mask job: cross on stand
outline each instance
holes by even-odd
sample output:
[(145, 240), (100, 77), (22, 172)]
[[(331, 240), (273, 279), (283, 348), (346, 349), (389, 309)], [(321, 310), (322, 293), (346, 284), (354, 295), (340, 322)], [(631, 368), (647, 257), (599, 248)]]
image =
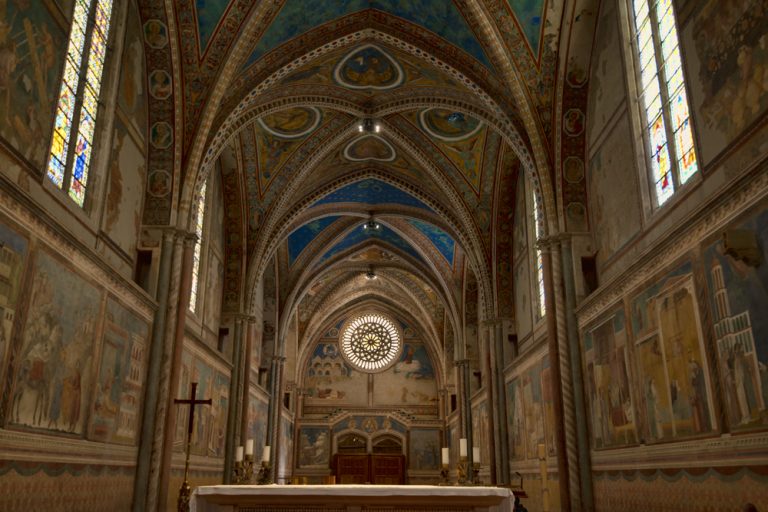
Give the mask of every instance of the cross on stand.
[(183, 483), (180, 489), (177, 504), (177, 512), (189, 512), (189, 506), (191, 489), (187, 479), (188, 475), (189, 462), (191, 442), (191, 437), (193, 430), (195, 405), (212, 405), (212, 399), (198, 400), (194, 397), (196, 397), (197, 382), (191, 383), (190, 399), (174, 399), (174, 404), (186, 404), (190, 405), (189, 411), (187, 440), (186, 447), (186, 457)]

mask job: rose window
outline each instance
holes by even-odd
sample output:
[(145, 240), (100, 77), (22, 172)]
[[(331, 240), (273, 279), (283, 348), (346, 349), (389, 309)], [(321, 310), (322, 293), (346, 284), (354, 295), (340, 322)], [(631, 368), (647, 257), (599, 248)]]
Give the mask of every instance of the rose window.
[(343, 332), (341, 340), (342, 352), (348, 362), (357, 369), (367, 372), (382, 371), (394, 362), (401, 348), (401, 334), (393, 321), (379, 314), (365, 314), (348, 323)]

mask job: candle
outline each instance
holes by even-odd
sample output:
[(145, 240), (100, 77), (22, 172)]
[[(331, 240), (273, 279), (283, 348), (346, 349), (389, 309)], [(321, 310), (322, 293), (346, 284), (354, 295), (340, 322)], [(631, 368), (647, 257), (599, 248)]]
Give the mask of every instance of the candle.
[(266, 445), (263, 450), (262, 461), (265, 462), (269, 463), (270, 459), (270, 446)]
[(444, 446), (441, 450), (441, 456), (442, 464), (446, 466), (450, 464), (449, 455), (449, 448)]
[(236, 453), (235, 458), (236, 462), (241, 462), (243, 459), (243, 455), (244, 447), (239, 445), (236, 449)]
[(473, 463), (477, 464), (480, 463), (480, 448), (478, 447), (473, 447)]
[(468, 454), (467, 447), (467, 439), (465, 438), (461, 438), (460, 441), (460, 457), (462, 457), (466, 458)]
[(245, 454), (248, 455), (253, 455), (254, 445), (254, 440), (249, 438), (246, 442), (245, 449)]

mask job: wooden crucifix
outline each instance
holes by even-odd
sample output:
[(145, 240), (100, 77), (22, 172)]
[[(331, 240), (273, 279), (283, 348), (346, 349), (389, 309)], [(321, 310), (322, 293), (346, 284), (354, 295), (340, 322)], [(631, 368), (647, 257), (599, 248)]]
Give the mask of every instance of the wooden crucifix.
[(190, 399), (174, 399), (175, 404), (189, 404), (188, 428), (186, 448), (186, 457), (183, 483), (180, 489), (177, 504), (177, 512), (189, 512), (189, 506), (191, 490), (188, 481), (188, 474), (191, 440), (194, 422), (194, 413), (196, 405), (212, 405), (212, 399), (197, 400), (196, 396), (197, 382), (191, 383)]

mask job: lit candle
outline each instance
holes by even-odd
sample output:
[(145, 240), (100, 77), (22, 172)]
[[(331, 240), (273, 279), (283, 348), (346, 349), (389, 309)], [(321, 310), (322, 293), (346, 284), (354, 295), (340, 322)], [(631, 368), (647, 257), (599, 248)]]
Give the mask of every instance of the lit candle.
[(254, 445), (254, 440), (249, 438), (246, 442), (245, 449), (245, 454), (248, 455), (253, 455)]
[(461, 438), (460, 441), (460, 457), (462, 457), (466, 458), (468, 454), (467, 447), (467, 439), (465, 438)]
[(239, 445), (236, 449), (236, 453), (235, 458), (236, 462), (241, 462), (243, 459), (243, 455), (244, 447)]
[(446, 466), (450, 464), (449, 455), (449, 448), (444, 446), (441, 450), (441, 454), (442, 464)]
[(269, 463), (270, 459), (270, 446), (266, 445), (263, 450), (262, 461), (265, 462)]
[(473, 463), (477, 464), (480, 463), (480, 448), (478, 447), (473, 447)]

